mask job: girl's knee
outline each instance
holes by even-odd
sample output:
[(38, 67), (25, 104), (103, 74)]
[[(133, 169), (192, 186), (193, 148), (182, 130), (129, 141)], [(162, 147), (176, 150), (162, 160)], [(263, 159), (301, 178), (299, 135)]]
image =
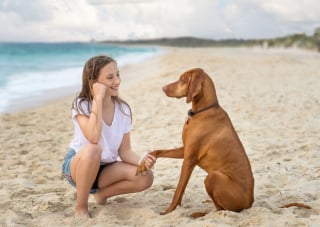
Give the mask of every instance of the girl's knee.
[(141, 176), (142, 178), (142, 190), (145, 190), (151, 187), (153, 183), (154, 177), (153, 173), (150, 169), (147, 174), (143, 176)]
[(83, 151), (82, 158), (84, 158), (89, 161), (96, 162), (100, 162), (101, 160), (101, 154), (102, 150), (100, 146), (101, 145), (95, 144), (91, 144), (89, 143)]

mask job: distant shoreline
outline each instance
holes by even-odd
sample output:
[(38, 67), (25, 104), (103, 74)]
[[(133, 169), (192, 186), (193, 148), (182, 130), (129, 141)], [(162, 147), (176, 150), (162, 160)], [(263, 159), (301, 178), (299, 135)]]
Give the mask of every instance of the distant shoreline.
[(154, 45), (158, 46), (181, 47), (254, 47), (259, 46), (265, 48), (277, 48), (281, 47), (288, 48), (292, 48), (292, 47), (305, 49), (317, 51), (320, 51), (320, 32), (316, 30), (314, 34), (310, 36), (303, 34), (294, 34), (282, 37), (273, 38), (257, 39), (207, 39), (195, 37), (188, 36), (184, 37), (164, 38), (147, 39), (125, 40), (111, 40), (97, 41), (97, 43), (117, 44), (126, 45)]
[[(0, 111), (0, 115), (3, 114), (8, 114), (20, 112), (44, 106), (50, 103), (54, 103), (59, 102), (65, 100), (73, 100), (81, 88), (81, 84), (77, 85), (65, 87), (63, 89), (59, 88), (48, 90), (42, 95), (33, 95), (23, 98), (17, 98), (12, 100), (6, 107), (5, 111)], [(182, 47), (161, 47), (164, 48), (161, 54), (148, 57), (142, 61), (127, 63), (120, 66), (120, 70), (123, 75), (124, 79), (122, 85), (121, 84), (122, 89), (126, 89), (134, 84), (138, 83), (140, 80), (140, 84), (144, 79), (150, 77), (145, 73), (146, 69), (140, 69), (141, 71), (132, 75), (132, 73), (127, 73), (127, 70), (133, 67), (138, 68), (139, 65), (149, 65), (144, 62), (149, 62), (156, 61), (169, 54), (170, 53), (178, 51), (183, 51), (188, 52), (193, 51), (188, 48)], [(237, 49), (237, 53), (245, 53), (250, 50), (252, 54), (265, 54), (265, 53), (282, 55), (283, 54), (290, 54), (308, 56), (313, 57), (318, 56), (318, 52), (311, 52), (304, 49), (298, 49), (290, 48), (286, 49), (280, 48), (271, 48), (269, 49), (240, 47), (235, 48), (223, 47), (218, 48), (210, 47), (207, 49), (215, 52), (218, 51), (226, 54), (227, 53), (229, 54), (233, 52)], [(206, 51), (206, 48), (196, 48), (195, 46), (194, 51)], [(151, 77), (155, 72), (150, 72)]]

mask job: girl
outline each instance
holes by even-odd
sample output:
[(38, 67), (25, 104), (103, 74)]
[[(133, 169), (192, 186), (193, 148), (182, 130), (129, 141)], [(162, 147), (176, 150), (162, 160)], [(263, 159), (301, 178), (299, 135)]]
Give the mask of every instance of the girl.
[[(120, 194), (131, 193), (142, 191), (150, 187), (153, 182), (153, 174), (151, 170), (156, 160), (154, 156), (147, 154), (141, 157), (131, 150), (130, 136), (131, 120), (131, 110), (128, 104), (118, 96), (121, 81), (117, 64), (112, 58), (105, 56), (95, 56), (88, 60), (84, 66), (82, 78), (82, 89), (79, 95), (72, 103), (72, 118), (74, 126), (74, 137), (70, 144), (70, 149), (65, 158), (63, 165), (63, 174), (72, 185), (76, 187), (77, 193), (77, 197), (76, 216), (83, 216), (90, 217), (88, 209), (88, 198), (90, 193), (94, 193), (95, 200), (99, 204), (103, 204), (107, 198)], [(135, 176), (136, 169), (142, 160), (144, 160), (148, 171), (146, 175), (140, 176)], [(122, 161), (117, 161), (119, 156)]]

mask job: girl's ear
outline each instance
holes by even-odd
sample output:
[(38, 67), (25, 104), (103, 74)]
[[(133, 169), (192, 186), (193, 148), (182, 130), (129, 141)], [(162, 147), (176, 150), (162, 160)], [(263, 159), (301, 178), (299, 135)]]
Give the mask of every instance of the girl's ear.
[(189, 83), (188, 91), (187, 96), (186, 103), (190, 103), (195, 97), (196, 96), (200, 93), (202, 84), (202, 80), (203, 80), (201, 75), (195, 72), (190, 72)]

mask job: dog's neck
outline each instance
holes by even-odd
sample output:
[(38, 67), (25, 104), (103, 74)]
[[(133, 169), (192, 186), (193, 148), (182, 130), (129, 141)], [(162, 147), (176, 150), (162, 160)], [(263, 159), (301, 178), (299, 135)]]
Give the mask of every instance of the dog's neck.
[(188, 116), (189, 118), (199, 113), (207, 110), (211, 108), (215, 107), (219, 105), (218, 101), (213, 102), (211, 105), (210, 105), (201, 109), (197, 109), (197, 110), (190, 109), (188, 112)]
[(204, 84), (203, 82), (203, 86), (207, 86), (202, 88), (200, 93), (196, 96), (194, 98), (192, 101), (192, 108), (189, 112), (190, 114), (188, 114), (189, 116), (190, 117), (194, 115), (197, 113), (199, 113), (211, 108), (219, 105), (218, 102), (214, 85), (212, 80), (206, 77), (205, 80), (207, 80)]
[[(218, 106), (220, 106), (219, 105), (216, 94), (214, 85), (211, 79), (210, 81), (209, 79), (208, 83), (203, 83), (207, 86), (206, 88), (202, 88), (200, 93), (192, 100), (192, 110), (191, 108), (188, 112), (188, 116), (186, 119), (185, 124), (189, 124), (190, 119), (195, 115), (202, 112)], [(208, 93), (204, 92), (209, 90), (210, 91), (212, 92)]]

